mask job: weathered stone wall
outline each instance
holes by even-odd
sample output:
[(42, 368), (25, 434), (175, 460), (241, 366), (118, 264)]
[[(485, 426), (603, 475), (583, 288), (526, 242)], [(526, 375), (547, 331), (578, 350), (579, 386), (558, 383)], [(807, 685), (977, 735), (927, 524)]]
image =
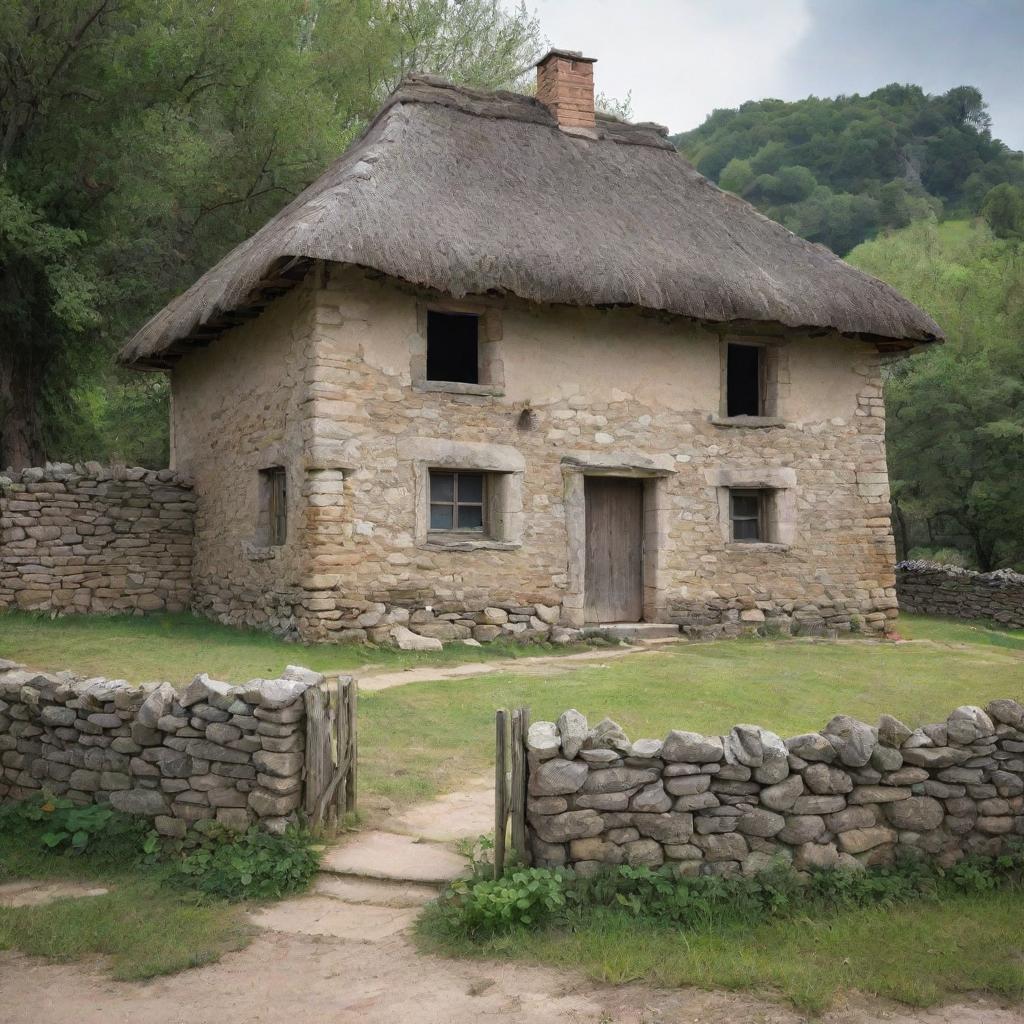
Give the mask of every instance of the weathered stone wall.
[(310, 685), (319, 685), (324, 677), (305, 669), (290, 666), (278, 680), (257, 679), (236, 687), (201, 675), (180, 692), (165, 682), (132, 687), (122, 680), (80, 679), (68, 673), (40, 673), (0, 660), (0, 799), (18, 800), (43, 791), (85, 803), (106, 803), (120, 811), (152, 818), (160, 834), (180, 837), (191, 823), (214, 819), (230, 828), (243, 829), (254, 823), (278, 832), (294, 820), (302, 799), (305, 717), (302, 694)]
[(0, 477), (0, 607), (61, 613), (179, 611), (189, 607), (194, 503), (190, 484), (173, 472), (90, 464), (51, 464)]
[[(182, 359), (173, 373), (176, 465), (195, 479), (199, 505), (195, 606), (227, 622), (255, 624), (308, 640), (408, 640), (404, 628), (428, 639), (567, 638), (585, 621), (582, 536), (584, 476), (598, 472), (645, 480), (645, 620), (678, 622), (691, 635), (734, 635), (745, 629), (883, 631), (896, 614), (879, 355), (868, 343), (837, 337), (779, 336), (774, 367), (777, 415), (754, 426), (724, 422), (720, 416), (722, 338), (689, 322), (619, 310), (540, 308), (508, 298), (456, 303), (350, 269), (322, 268), (281, 306)], [(435, 466), (492, 471), (511, 481), (497, 537), (451, 544), (425, 533), (425, 473)], [(488, 384), (444, 389), (416, 379), (425, 348), (422, 326), (427, 307), (474, 309), (484, 316)], [(725, 483), (786, 488), (786, 541), (754, 545), (729, 543), (722, 505)], [(256, 469), (278, 455), (289, 461), (289, 536), (281, 549), (254, 551)], [(250, 408), (235, 397), (249, 389), (259, 398)]]
[(1024, 836), (1024, 706), (1012, 700), (995, 700), (986, 709), (966, 706), (954, 710), (945, 723), (912, 729), (887, 714), (874, 727), (840, 714), (821, 731), (785, 739), (754, 725), (738, 725), (725, 737), (673, 731), (663, 740), (629, 740), (620, 727), (607, 718), (591, 730), (581, 713), (568, 710), (557, 723), (537, 722), (529, 728), (528, 830), (534, 862), (542, 866), (568, 865), (591, 872), (606, 864), (673, 865), (680, 875), (754, 873), (781, 857), (800, 869), (888, 864), (899, 854), (933, 858), (947, 867), (968, 853), (995, 854), (1009, 835)]
[(1024, 628), (1024, 575), (1007, 569), (984, 573), (953, 566), (916, 560), (900, 562), (896, 567), (896, 581), (899, 603), (902, 610), (915, 613), (951, 616), (969, 619), (989, 619), (1012, 628)]

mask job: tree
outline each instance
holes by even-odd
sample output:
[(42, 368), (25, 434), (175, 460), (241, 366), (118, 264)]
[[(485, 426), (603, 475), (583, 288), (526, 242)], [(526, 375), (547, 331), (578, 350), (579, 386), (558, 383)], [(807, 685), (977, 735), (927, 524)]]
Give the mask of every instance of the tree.
[[(483, 87), (516, 86), (540, 51), (539, 27), (521, 8), (507, 12), (497, 0), (220, 0), (214, 5), (185, 0), (9, 0), (0, 7), (0, 357), (0, 466), (40, 462), (48, 439), (54, 453), (80, 448), (92, 417), (135, 408), (136, 399), (160, 402), (161, 392), (110, 366), (111, 353), (141, 322), (299, 192), (359, 133), (381, 100), (405, 72), (416, 67)], [(116, 394), (106, 403), (91, 401), (90, 382)]]
[(903, 521), (907, 546), (956, 547), (968, 553), (976, 566), (983, 571), (1024, 562), (1024, 475), (1020, 471), (1024, 432), (1024, 253), (1019, 245), (994, 239), (985, 226), (960, 223), (918, 223), (893, 235), (862, 245), (850, 254), (849, 261), (888, 282), (929, 311), (945, 329), (948, 341), (895, 364), (886, 383), (887, 437), (893, 496), (898, 520)]
[(1003, 183), (991, 189), (986, 195), (981, 208), (982, 215), (998, 238), (1012, 238), (1024, 235), (1024, 195), (1019, 188), (1007, 183)]

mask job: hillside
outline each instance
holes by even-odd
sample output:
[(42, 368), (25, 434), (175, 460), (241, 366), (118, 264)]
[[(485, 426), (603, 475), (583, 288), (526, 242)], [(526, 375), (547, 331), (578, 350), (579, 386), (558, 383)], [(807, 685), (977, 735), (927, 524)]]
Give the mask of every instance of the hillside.
[(994, 138), (982, 94), (971, 86), (960, 86), (940, 96), (927, 95), (919, 86), (891, 84), (866, 96), (812, 97), (793, 103), (770, 99), (745, 103), (738, 109), (717, 109), (696, 129), (672, 137), (675, 144), (701, 172), (725, 189), (741, 195), (795, 232), (843, 254), (885, 228), (898, 228), (929, 216), (962, 217), (979, 213), (991, 189), (1003, 183), (1024, 189), (1024, 157)]
[(886, 392), (888, 446), (897, 539), (901, 554), (931, 554), (984, 569), (1024, 565), (1024, 475), (1021, 470), (1024, 447), (1024, 243), (996, 238), (984, 222), (953, 221), (940, 224), (921, 222), (860, 245), (849, 254), (848, 261), (894, 286), (934, 316), (947, 333), (947, 343), (899, 362), (890, 369)]

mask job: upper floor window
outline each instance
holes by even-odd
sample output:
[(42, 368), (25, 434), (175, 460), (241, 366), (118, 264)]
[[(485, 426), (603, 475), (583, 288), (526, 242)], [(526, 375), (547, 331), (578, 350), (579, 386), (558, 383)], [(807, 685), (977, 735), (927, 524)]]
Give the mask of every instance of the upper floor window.
[(434, 381), (473, 384), (480, 384), (480, 357), (479, 348), (480, 316), (475, 314), (445, 312), (429, 310), (427, 314), (427, 361), (426, 372), (427, 380)]
[(431, 469), (429, 473), (430, 507), (429, 530), (434, 531), (466, 531), (486, 533), (488, 529), (487, 500), (487, 474), (480, 472), (451, 472)]
[(257, 532), (257, 542), (264, 546), (280, 546), (286, 542), (287, 532), (287, 477), (284, 467), (274, 466), (259, 471), (259, 499), (260, 503)]
[(763, 346), (746, 344), (728, 343), (727, 348), (726, 371), (726, 415), (730, 417), (741, 416), (765, 416), (765, 350)]

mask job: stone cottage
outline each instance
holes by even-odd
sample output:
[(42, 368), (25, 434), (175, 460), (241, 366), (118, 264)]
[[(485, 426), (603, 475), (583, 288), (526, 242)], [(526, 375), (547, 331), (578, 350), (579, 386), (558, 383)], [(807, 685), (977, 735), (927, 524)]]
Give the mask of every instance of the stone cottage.
[(881, 360), (940, 338), (938, 325), (894, 290), (795, 235), (704, 179), (675, 151), (659, 125), (625, 123), (594, 111), (593, 60), (555, 49), (539, 62), (537, 97), (462, 88), (426, 75), (410, 75), (386, 102), (362, 137), (302, 194), (145, 325), (121, 353), (124, 364), (171, 373), (173, 468), (193, 479), (197, 503), (193, 604), (207, 615), (315, 640), (439, 638), (488, 640), (504, 633), (563, 639), (587, 623), (646, 623), (730, 633), (753, 624), (883, 630), (896, 613), (880, 368)]

